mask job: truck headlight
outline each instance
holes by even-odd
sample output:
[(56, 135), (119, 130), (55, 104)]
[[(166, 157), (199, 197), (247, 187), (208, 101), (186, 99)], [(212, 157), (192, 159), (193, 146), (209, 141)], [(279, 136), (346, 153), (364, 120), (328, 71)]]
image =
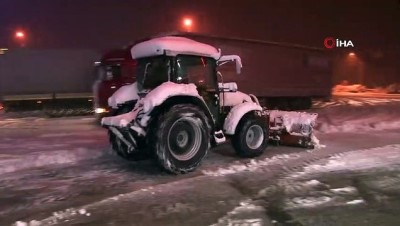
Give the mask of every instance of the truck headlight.
[(103, 108), (96, 108), (95, 111), (96, 114), (100, 114), (108, 112), (107, 109)]

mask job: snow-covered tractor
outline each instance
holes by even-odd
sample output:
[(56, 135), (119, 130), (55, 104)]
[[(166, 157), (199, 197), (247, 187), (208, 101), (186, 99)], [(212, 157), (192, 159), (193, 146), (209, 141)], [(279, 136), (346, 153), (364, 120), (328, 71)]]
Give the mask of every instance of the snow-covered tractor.
[(240, 157), (253, 157), (261, 155), (267, 146), (269, 136), (268, 127), (268, 121), (262, 113), (262, 109), (256, 97), (238, 91), (236, 83), (223, 83), (222, 76), (218, 70), (219, 66), (228, 62), (234, 62), (238, 74), (242, 66), (240, 57), (235, 55), (222, 56), (221, 51), (212, 46), (181, 37), (167, 36), (156, 38), (141, 42), (133, 46), (131, 50), (132, 57), (138, 61), (137, 70), (137, 82), (120, 88), (109, 98), (108, 103), (114, 110), (114, 116), (102, 118), (102, 125), (109, 130), (110, 141), (114, 150), (118, 155), (131, 160), (140, 159), (145, 156), (154, 157), (165, 170), (174, 173), (184, 173), (194, 170), (206, 155), (211, 146), (224, 142), (229, 137), (236, 152)]

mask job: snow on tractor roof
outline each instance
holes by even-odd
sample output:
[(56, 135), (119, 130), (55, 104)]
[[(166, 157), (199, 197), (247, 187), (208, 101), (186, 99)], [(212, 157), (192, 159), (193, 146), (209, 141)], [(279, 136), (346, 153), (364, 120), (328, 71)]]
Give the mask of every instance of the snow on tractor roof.
[(179, 54), (193, 55), (197, 55), (202, 56), (211, 57), (217, 60), (220, 58), (221, 54), (219, 50), (212, 46), (207, 44), (202, 43), (183, 37), (166, 36), (162, 37), (156, 38), (139, 43), (132, 47), (131, 52), (133, 58), (135, 59), (166, 54), (170, 56), (175, 56)]

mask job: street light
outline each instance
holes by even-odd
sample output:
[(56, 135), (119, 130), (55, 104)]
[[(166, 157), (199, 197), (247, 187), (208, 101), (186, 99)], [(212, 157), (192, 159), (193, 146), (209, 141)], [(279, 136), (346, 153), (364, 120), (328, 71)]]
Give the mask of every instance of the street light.
[(14, 34), (14, 37), (16, 44), (20, 46), (21, 47), (25, 47), (26, 45), (26, 33), (22, 30), (16, 30)]
[(15, 33), (15, 37), (20, 40), (25, 38), (25, 33), (22, 31), (16, 31)]
[(184, 27), (186, 31), (190, 32), (193, 25), (193, 20), (190, 18), (184, 18), (183, 21), (183, 27)]

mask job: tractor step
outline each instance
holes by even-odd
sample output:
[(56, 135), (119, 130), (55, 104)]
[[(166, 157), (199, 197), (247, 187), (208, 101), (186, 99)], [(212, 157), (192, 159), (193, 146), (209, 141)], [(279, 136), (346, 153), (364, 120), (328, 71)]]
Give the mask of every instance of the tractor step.
[(220, 131), (216, 131), (214, 134), (214, 138), (216, 143), (219, 144), (224, 143), (226, 140), (226, 138), (223, 132), (221, 131), (223, 130), (218, 130)]

